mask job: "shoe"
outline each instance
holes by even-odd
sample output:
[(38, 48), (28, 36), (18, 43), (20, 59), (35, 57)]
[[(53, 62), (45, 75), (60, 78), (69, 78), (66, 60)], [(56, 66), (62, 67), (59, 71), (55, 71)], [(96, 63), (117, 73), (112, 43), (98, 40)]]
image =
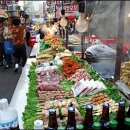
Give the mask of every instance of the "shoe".
[(1, 63), (0, 66), (1, 68), (3, 65), (3, 63)]
[(3, 68), (6, 69), (10, 68), (10, 66), (8, 64)]
[(17, 64), (15, 64), (15, 67), (14, 72), (17, 73), (18, 71), (19, 65)]

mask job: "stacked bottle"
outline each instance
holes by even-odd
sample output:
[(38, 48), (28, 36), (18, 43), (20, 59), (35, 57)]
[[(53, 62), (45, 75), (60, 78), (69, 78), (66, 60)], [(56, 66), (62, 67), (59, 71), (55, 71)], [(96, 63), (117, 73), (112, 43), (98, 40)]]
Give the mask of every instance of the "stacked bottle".
[(0, 129), (5, 130), (3, 129), (15, 130), (19, 130), (18, 117), (17, 111), (13, 108), (9, 106), (8, 101), (6, 98), (2, 98), (4, 99), (0, 99)]
[[(107, 103), (103, 103), (103, 107), (101, 116), (100, 121), (101, 122), (94, 122), (93, 119), (93, 107), (91, 105), (87, 105), (86, 108), (86, 112), (83, 125), (82, 124), (78, 124), (76, 125), (75, 113), (75, 109), (73, 107), (69, 107), (68, 109), (68, 113), (67, 124), (66, 126), (62, 126), (58, 127), (56, 114), (56, 110), (54, 109), (50, 109), (49, 112), (49, 117), (48, 130), (130, 130), (130, 115), (129, 117), (130, 110), (130, 106), (128, 112), (127, 111), (127, 115), (126, 117), (125, 107), (125, 102), (121, 101), (123, 102), (119, 102), (119, 105), (117, 113), (117, 117), (114, 119), (110, 119), (109, 114), (109, 104)], [(41, 121), (36, 121), (34, 124), (35, 127), (43, 129), (43, 122)]]

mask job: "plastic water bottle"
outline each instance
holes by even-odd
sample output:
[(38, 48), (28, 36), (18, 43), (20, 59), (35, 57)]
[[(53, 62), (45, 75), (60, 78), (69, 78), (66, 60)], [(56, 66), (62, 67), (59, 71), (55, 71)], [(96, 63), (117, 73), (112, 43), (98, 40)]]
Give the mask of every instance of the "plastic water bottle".
[[(0, 129), (4, 129), (15, 130), (13, 129), (18, 130), (19, 130), (18, 120), (18, 116), (17, 111), (13, 108), (9, 107), (8, 102), (8, 100), (4, 98), (2, 99), (0, 99)], [(14, 127), (15, 125), (15, 129)]]

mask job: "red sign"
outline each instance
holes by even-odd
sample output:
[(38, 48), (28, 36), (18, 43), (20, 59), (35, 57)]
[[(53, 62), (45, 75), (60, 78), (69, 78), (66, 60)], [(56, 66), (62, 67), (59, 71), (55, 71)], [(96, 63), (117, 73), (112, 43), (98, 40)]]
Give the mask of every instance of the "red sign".
[(0, 5), (6, 5), (10, 4), (11, 0), (0, 0)]
[(68, 12), (78, 11), (78, 4), (64, 4), (64, 6), (63, 6), (65, 10), (66, 14)]

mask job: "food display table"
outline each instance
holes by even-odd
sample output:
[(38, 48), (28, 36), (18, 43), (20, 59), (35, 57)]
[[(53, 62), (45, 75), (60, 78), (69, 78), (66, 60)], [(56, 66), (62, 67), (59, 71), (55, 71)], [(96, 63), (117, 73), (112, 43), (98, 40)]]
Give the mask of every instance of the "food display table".
[(10, 104), (10, 106), (14, 107), (17, 111), (18, 112), (18, 116), (19, 124), (20, 129), (23, 129), (22, 113), (23, 112), (24, 112), (25, 107), (27, 103), (27, 98), (26, 94), (28, 91), (28, 87), (29, 87), (28, 85), (29, 81), (28, 76), (28, 72), (30, 68), (31, 64), (31, 62), (34, 62), (35, 60), (35, 58), (28, 58), (25, 66), (23, 69), (22, 73), (18, 82), (11, 101)]
[(30, 57), (31, 58), (37, 57), (36, 56), (36, 55), (40, 50), (40, 43), (35, 43), (31, 52)]
[[(38, 119), (42, 119), (44, 123), (44, 127), (47, 128), (48, 126), (48, 110), (51, 108), (57, 109), (57, 117), (59, 117), (58, 122), (58, 126), (62, 126), (61, 121), (62, 118), (66, 124), (67, 108), (70, 106), (75, 108), (76, 112), (76, 123), (83, 123), (85, 112), (85, 106), (92, 105), (94, 109), (93, 108), (94, 121), (99, 121), (101, 116), (102, 108), (102, 103), (106, 102), (109, 103), (111, 112), (110, 115), (111, 119), (116, 118), (116, 113), (118, 110), (118, 103), (123, 100), (127, 101), (126, 97), (123, 96), (117, 87), (109, 81), (105, 79), (91, 66), (86, 62), (80, 59), (70, 51), (62, 46), (62, 40), (51, 36), (46, 36), (43, 43), (39, 44), (35, 44), (35, 45), (30, 56), (36, 55), (37, 57), (28, 59), (22, 73), (11, 101), (10, 105), (18, 110), (19, 124), (20, 129), (33, 129), (34, 121)], [(40, 50), (40, 47), (44, 45), (43, 50)], [(48, 46), (44, 47), (50, 43), (52, 47)], [(128, 109), (129, 102), (126, 102), (127, 107)], [(31, 62), (36, 62), (32, 65)]]

